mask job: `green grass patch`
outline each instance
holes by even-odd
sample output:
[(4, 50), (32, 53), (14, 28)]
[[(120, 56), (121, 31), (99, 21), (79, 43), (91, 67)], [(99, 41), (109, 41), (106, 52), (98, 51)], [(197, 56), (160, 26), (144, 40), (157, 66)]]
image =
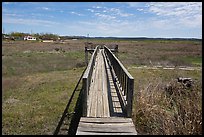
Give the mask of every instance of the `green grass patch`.
[(23, 75), (25, 75), (29, 73), (43, 72), (58, 71), (66, 70), (75, 67), (77, 67), (80, 62), (82, 67), (83, 67), (84, 62), (84, 58), (83, 53), (79, 51), (74, 51), (76, 52), (71, 52), (59, 53), (55, 52), (51, 53), (47, 52), (43, 53), (38, 52), (22, 53), (17, 53), (12, 55), (12, 57), (7, 57), (3, 58), (2, 63), (3, 64), (2, 73), (4, 76)]
[(184, 60), (186, 62), (190, 62), (190, 63), (195, 65), (198, 66), (202, 66), (202, 57), (190, 56), (186, 56), (188, 57), (183, 57), (182, 60)]
[[(2, 134), (19, 135), (24, 134), (31, 135), (36, 134), (34, 135), (41, 134), (53, 134), (61, 115), (63, 112), (68, 101), (84, 68), (79, 68), (77, 69), (72, 69), (64, 71), (59, 71), (44, 73), (40, 73), (29, 75), (22, 77), (18, 77), (19, 81), (17, 86), (13, 90), (13, 88), (4, 87), (3, 93), (2, 112)], [(12, 77), (6, 79), (8, 80), (12, 80)]]

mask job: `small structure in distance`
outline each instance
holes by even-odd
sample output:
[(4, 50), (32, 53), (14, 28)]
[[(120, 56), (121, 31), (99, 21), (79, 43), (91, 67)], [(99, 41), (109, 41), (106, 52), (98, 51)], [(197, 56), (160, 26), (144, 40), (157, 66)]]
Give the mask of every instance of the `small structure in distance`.
[(30, 36), (26, 36), (25, 35), (24, 40), (36, 40), (36, 37)]

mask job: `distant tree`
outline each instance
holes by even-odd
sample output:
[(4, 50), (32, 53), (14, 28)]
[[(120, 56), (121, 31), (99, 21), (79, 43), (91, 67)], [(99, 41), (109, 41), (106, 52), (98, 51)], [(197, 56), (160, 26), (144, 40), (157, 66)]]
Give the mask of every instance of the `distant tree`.
[(16, 32), (12, 32), (11, 34), (10, 32), (10, 37), (14, 38), (15, 39), (23, 39), (24, 36), (29, 35), (28, 33)]
[(45, 33), (41, 33), (39, 37), (41, 39), (46, 40), (44, 39), (49, 40), (57, 40), (59, 36), (55, 34)]
[(9, 34), (7, 35), (15, 39), (23, 39), (24, 37), (29, 35), (33, 36), (37, 38), (37, 40), (39, 39), (46, 40), (44, 39), (51, 40), (56, 40), (60, 37), (58, 35), (49, 33), (38, 33), (32, 34), (32, 35), (28, 33), (16, 32), (12, 32)]
[(33, 36), (39, 38), (40, 36), (40, 34), (39, 33), (35, 33), (34, 35), (33, 33)]

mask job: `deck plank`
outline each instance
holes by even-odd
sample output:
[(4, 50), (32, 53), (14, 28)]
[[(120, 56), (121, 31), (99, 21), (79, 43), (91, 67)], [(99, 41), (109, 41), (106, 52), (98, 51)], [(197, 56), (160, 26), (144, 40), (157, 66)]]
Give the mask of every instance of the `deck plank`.
[(79, 127), (78, 125), (77, 133), (75, 134), (79, 135), (94, 134), (92, 135), (100, 134), (113, 135), (117, 135), (121, 134), (126, 135), (130, 134), (131, 135), (137, 135), (137, 133), (135, 129), (135, 127), (133, 123), (131, 118), (117, 117), (99, 118), (92, 118), (82, 117), (80, 120)]
[[(108, 99), (108, 89), (107, 80), (108, 82), (107, 78), (106, 69), (110, 69), (109, 68), (106, 64), (107, 64), (107, 59), (105, 58), (104, 51), (102, 53), (104, 61), (104, 65), (103, 66), (104, 68), (102, 74), (103, 74), (102, 78), (103, 76), (103, 97), (104, 107), (103, 105), (104, 109), (103, 107), (104, 113), (104, 117), (110, 117), (110, 113)], [(108, 103), (105, 103), (106, 102)]]
[(88, 98), (87, 117), (110, 117), (110, 113), (108, 101), (108, 92), (106, 71), (105, 64), (104, 60), (105, 60), (103, 55), (102, 55), (104, 51), (100, 49), (96, 57), (95, 69), (93, 71), (92, 79), (93, 81), (90, 87), (89, 93), (90, 93)]
[(98, 76), (98, 82), (96, 83), (97, 85), (97, 94), (96, 92), (97, 98), (97, 111), (96, 109), (97, 113), (96, 117), (102, 117), (102, 107), (103, 109), (102, 104), (103, 106), (102, 101), (102, 89), (103, 91), (102, 86), (102, 81), (103, 83), (102, 78), (102, 73), (103, 65), (103, 61), (101, 55), (102, 57), (101, 52), (101, 50), (99, 50), (99, 56), (98, 54), (99, 59), (98, 57), (99, 64), (98, 71), (99, 71)]
[(97, 105), (96, 107), (97, 96), (95, 96), (97, 89), (97, 85), (94, 83), (96, 83), (98, 78), (97, 77), (98, 73), (98, 69), (97, 69), (99, 64), (98, 63), (98, 56), (96, 56), (95, 68), (93, 72), (92, 77), (93, 81), (90, 87), (89, 93), (90, 93), (89, 95), (88, 102), (90, 102), (88, 105), (87, 109), (87, 112), (90, 112), (88, 113), (87, 114), (88, 117), (96, 117), (96, 109)]
[[(88, 101), (87, 100), (88, 104), (87, 111), (87, 115), (88, 117), (91, 113), (92, 108), (91, 110), (92, 106), (93, 107), (92, 105), (93, 99), (89, 99), (89, 98), (93, 96), (94, 93), (89, 91)], [(91, 82), (92, 80), (92, 84), (90, 85), (90, 89), (94, 89), (95, 87), (95, 83), (94, 85), (95, 81), (96, 73), (95, 75), (96, 72), (97, 60), (96, 58), (94, 69), (93, 72), (92, 76), (93, 74), (92, 78)], [(97, 59), (97, 56), (96, 57)]]

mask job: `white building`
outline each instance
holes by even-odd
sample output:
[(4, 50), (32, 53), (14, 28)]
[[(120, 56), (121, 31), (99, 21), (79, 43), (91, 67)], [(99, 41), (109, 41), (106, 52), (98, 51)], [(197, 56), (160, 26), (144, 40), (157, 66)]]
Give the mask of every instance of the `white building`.
[(36, 40), (36, 37), (30, 36), (26, 36), (25, 35), (24, 40)]

